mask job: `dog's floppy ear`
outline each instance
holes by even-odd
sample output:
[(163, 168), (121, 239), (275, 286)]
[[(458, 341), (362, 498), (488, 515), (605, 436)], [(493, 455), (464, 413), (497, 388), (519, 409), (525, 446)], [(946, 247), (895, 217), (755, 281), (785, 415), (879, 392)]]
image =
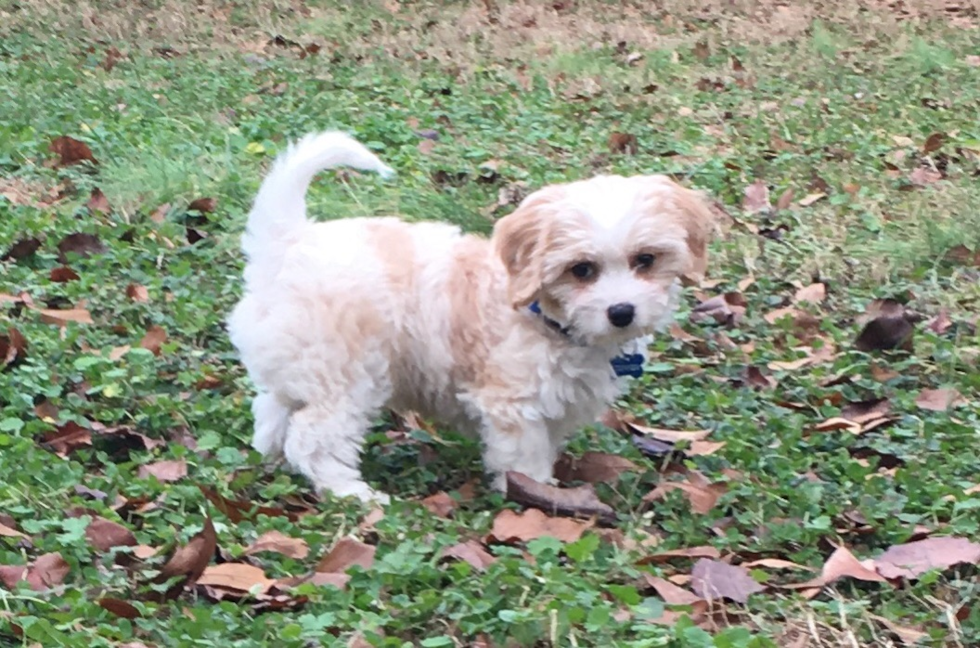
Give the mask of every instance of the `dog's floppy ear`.
[(687, 233), (687, 243), (691, 257), (691, 264), (685, 276), (698, 282), (704, 277), (708, 263), (708, 244), (714, 230), (716, 218), (706, 197), (701, 193), (675, 184), (674, 191), (674, 200), (680, 220)]
[(493, 243), (495, 251), (503, 263), (509, 277), (509, 298), (514, 308), (526, 306), (535, 300), (541, 288), (543, 276), (543, 252), (548, 240), (551, 218), (548, 207), (555, 195), (551, 191), (541, 190), (527, 197), (514, 212), (498, 221), (494, 226)]

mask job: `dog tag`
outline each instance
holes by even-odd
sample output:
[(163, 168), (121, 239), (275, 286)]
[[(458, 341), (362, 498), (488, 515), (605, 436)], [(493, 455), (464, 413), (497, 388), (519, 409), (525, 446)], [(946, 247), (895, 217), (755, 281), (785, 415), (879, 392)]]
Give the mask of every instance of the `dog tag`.
[(641, 377), (643, 373), (644, 356), (641, 354), (623, 354), (612, 358), (611, 363), (614, 371), (617, 376), (628, 376), (636, 378)]

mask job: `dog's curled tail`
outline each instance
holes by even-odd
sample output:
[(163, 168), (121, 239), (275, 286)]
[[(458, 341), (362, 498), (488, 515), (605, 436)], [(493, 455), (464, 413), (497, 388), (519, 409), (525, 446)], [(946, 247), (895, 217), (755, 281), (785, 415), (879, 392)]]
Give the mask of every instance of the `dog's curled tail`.
[(251, 257), (258, 249), (267, 248), (268, 242), (306, 221), (306, 192), (314, 176), (322, 170), (343, 166), (376, 172), (383, 177), (391, 177), (395, 172), (362, 144), (347, 134), (335, 131), (329, 131), (316, 134), (311, 134), (290, 145), (286, 151), (278, 156), (260, 187), (248, 219), (246, 232), (243, 242), (244, 251)]

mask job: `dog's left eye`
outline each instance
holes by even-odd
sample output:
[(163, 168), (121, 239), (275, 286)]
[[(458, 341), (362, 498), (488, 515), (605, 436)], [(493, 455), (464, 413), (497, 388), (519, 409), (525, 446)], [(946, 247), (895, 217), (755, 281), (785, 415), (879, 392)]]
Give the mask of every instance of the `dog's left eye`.
[(583, 280), (592, 278), (597, 273), (597, 267), (592, 262), (581, 262), (572, 266), (570, 270), (575, 277)]
[(656, 259), (655, 255), (647, 253), (643, 253), (636, 256), (634, 260), (634, 266), (639, 269), (649, 269), (654, 263)]

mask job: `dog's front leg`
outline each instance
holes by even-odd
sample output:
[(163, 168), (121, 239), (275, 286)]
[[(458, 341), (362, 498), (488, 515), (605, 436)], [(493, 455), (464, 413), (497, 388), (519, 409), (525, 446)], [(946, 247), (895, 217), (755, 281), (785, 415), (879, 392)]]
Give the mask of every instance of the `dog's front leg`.
[(554, 466), (559, 448), (554, 442), (545, 421), (523, 418), (509, 412), (504, 415), (487, 416), (482, 434), (484, 445), (484, 464), (488, 472), (493, 475), (493, 484), (496, 489), (506, 492), (506, 472), (511, 471), (520, 472), (540, 482), (547, 483), (552, 480)]

